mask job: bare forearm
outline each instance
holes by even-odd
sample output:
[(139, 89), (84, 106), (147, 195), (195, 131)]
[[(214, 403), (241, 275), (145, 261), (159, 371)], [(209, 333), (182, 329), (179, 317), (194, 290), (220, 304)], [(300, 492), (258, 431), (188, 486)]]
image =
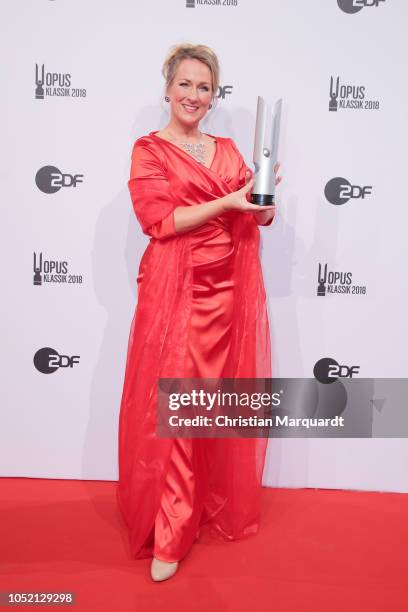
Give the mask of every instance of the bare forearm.
[(192, 206), (179, 206), (174, 211), (174, 223), (176, 232), (179, 233), (185, 232), (205, 224), (209, 220), (225, 212), (224, 204), (225, 204), (224, 198), (219, 198), (205, 203)]

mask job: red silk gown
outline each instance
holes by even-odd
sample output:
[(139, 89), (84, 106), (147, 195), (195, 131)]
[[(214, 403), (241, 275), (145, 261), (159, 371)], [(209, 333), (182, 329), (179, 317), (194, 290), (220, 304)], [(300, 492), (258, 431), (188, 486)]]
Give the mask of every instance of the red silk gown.
[(136, 311), (131, 325), (119, 419), (119, 478), (117, 490), (118, 504), (128, 529), (131, 555), (135, 558), (154, 556), (168, 562), (180, 560), (185, 556), (205, 523), (209, 524), (212, 534), (225, 540), (240, 539), (256, 533), (259, 525), (259, 502), (267, 442), (266, 438), (160, 438), (156, 436), (157, 378), (271, 378), (270, 340), (265, 291), (259, 256), (259, 229), (253, 214), (229, 211), (188, 232), (176, 233), (173, 212), (177, 206), (192, 206), (212, 200), (237, 190), (245, 184), (246, 163), (231, 138), (216, 137), (216, 153), (209, 169), (181, 149), (152, 132), (136, 141), (133, 148), (131, 176), (128, 185), (135, 213), (144, 233), (151, 237), (141, 260), (137, 280), (138, 295)]

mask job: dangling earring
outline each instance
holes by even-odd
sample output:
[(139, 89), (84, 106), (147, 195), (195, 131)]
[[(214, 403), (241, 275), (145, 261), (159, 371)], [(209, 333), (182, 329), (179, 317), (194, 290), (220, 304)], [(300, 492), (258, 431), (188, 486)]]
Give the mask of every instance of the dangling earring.
[(165, 96), (165, 101), (168, 102), (170, 101), (170, 98), (167, 96)]
[(211, 109), (212, 108), (212, 104), (210, 103), (209, 105), (209, 109)]

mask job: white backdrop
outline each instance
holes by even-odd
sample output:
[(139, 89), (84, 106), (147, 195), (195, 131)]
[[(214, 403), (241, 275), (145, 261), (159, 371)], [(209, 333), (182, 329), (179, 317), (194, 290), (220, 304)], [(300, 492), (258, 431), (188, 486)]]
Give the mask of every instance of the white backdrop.
[[(359, 377), (407, 378), (407, 209), (405, 197), (408, 87), (401, 60), (406, 55), (408, 6), (404, 0), (207, 0), (119, 0), (29, 0), (1, 3), (2, 127), (2, 230), (3, 294), (0, 324), (3, 339), (0, 474), (4, 476), (117, 480), (117, 427), (129, 329), (135, 305), (137, 268), (147, 242), (134, 216), (127, 186), (133, 140), (168, 123), (161, 66), (170, 45), (185, 41), (210, 45), (218, 54), (222, 68), (219, 104), (200, 128), (212, 134), (233, 138), (251, 165), (257, 95), (284, 99), (280, 154), (284, 179), (278, 190), (278, 212), (272, 227), (262, 229), (262, 256), (272, 334), (274, 377), (311, 377), (317, 361), (330, 356), (342, 365), (359, 365)], [(407, 439), (271, 440), (264, 478), (265, 485), (408, 491)], [(317, 296), (319, 262), (330, 273), (347, 273), (355, 294), (329, 292), (341, 283), (329, 285), (333, 274), (328, 274), (327, 296)], [(335, 205), (337, 176), (355, 197)], [(329, 111), (331, 77), (338, 84), (337, 110)], [(42, 253), (41, 270), (34, 276), (33, 255), (38, 265)], [(36, 64), (40, 81), (44, 65), (44, 86), (36, 82)]]

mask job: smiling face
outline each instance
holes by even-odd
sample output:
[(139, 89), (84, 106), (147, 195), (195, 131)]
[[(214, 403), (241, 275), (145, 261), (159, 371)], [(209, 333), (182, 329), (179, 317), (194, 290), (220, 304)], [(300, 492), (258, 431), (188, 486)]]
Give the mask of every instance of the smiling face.
[(178, 66), (173, 80), (166, 93), (170, 97), (171, 115), (171, 120), (187, 127), (196, 126), (205, 115), (212, 100), (213, 95), (212, 86), (212, 78), (211, 71), (207, 65), (196, 59), (187, 58), (182, 60)]

